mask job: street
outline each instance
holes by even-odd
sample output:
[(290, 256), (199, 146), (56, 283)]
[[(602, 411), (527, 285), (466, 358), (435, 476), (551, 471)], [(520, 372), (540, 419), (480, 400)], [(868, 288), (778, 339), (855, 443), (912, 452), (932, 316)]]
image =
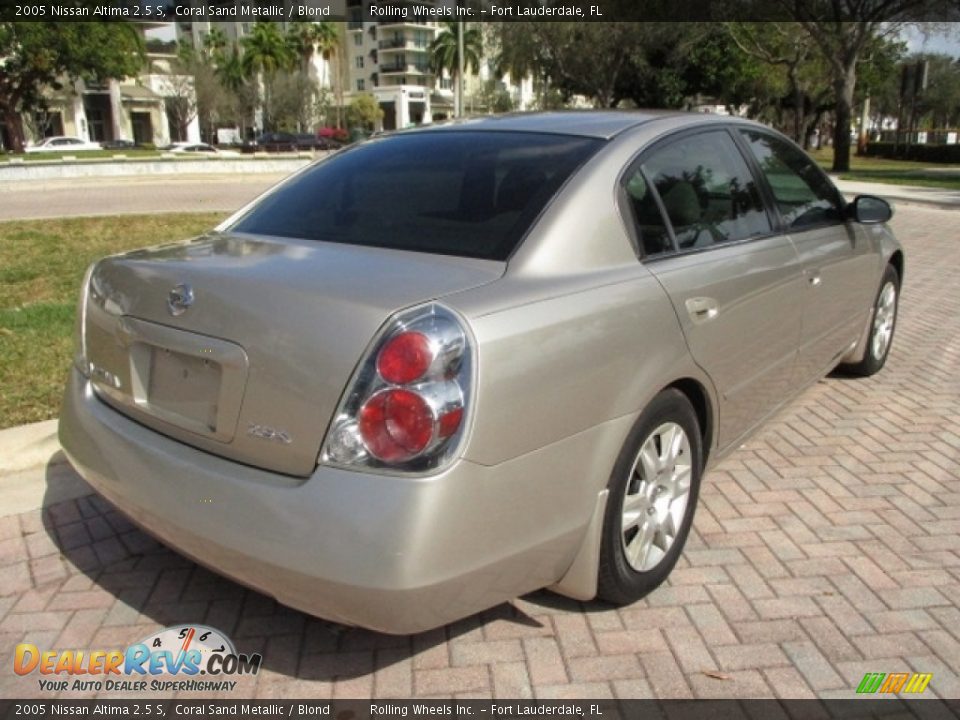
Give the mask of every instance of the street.
[[(206, 623), (227, 633), (242, 653), (264, 653), (261, 674), (240, 679), (233, 697), (644, 698), (728, 697), (851, 698), (866, 672), (914, 672), (934, 674), (924, 696), (960, 697), (960, 388), (960, 251), (956, 211), (902, 204), (892, 223), (907, 252), (905, 284), (894, 346), (885, 370), (871, 380), (832, 376), (814, 385), (705, 479), (691, 539), (668, 583), (638, 603), (617, 609), (601, 603), (581, 603), (541, 591), (437, 630), (411, 637), (394, 637), (335, 625), (280, 606), (271, 599), (210, 573), (140, 533), (97, 496), (46, 504), (45, 508), (0, 518), (0, 656), (11, 659), (16, 644), (26, 640), (43, 648), (121, 649), (172, 623)], [(259, 176), (243, 182), (185, 183), (150, 198), (152, 185), (128, 182), (107, 191), (100, 184), (45, 191), (41, 199), (7, 192), (1, 211), (5, 218), (73, 205), (101, 207), (108, 193), (129, 193), (129, 211), (158, 211), (192, 196), (197, 210), (232, 209), (270, 182)], [(6, 697), (44, 697), (36, 677), (0, 673), (0, 694)], [(71, 472), (57, 464), (47, 474)]]
[(0, 206), (0, 221), (114, 214), (228, 211), (237, 209), (283, 178), (286, 174), (230, 175), (185, 175), (179, 176), (148, 176), (38, 181), (0, 184), (4, 199)]

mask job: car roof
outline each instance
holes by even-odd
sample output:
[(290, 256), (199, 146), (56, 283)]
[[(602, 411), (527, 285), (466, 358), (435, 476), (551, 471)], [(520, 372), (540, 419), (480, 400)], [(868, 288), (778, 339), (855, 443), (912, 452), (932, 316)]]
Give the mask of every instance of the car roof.
[(669, 110), (572, 110), (517, 113), (463, 119), (441, 124), (423, 126), (410, 131), (440, 131), (463, 130), (530, 132), (576, 135), (604, 139), (609, 139), (626, 130), (653, 120), (686, 113)]

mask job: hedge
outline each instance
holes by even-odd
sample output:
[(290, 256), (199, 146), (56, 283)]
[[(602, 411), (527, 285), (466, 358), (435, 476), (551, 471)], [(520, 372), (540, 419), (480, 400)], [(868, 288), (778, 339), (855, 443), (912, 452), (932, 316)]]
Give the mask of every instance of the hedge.
[(871, 142), (867, 144), (865, 155), (869, 156), (913, 160), (932, 163), (960, 163), (960, 144), (913, 144), (908, 147), (901, 143), (896, 149), (893, 142)]

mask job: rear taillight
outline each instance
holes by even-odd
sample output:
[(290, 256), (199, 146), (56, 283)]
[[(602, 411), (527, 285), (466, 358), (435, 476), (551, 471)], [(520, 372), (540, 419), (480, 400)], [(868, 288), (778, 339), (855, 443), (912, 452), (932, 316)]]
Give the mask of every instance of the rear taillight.
[(352, 467), (379, 468), (415, 472), (436, 469), (451, 459), (463, 434), (473, 371), (472, 348), (464, 323), (448, 309), (433, 303), (400, 313), (387, 324), (377, 337), (352, 378), (324, 444), (320, 463)]
[(84, 376), (88, 375), (86, 336), (86, 319), (88, 300), (92, 275), (97, 262), (89, 264), (84, 275), (80, 289), (76, 316), (74, 326), (74, 365)]

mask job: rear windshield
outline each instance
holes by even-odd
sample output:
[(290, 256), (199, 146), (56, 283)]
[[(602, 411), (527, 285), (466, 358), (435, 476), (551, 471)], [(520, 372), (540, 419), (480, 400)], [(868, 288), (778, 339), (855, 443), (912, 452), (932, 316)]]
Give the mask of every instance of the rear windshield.
[(267, 197), (231, 227), (232, 231), (499, 260), (506, 260), (550, 198), (577, 167), (603, 143), (599, 140), (572, 136), (497, 132), (446, 131), (403, 134), (369, 142), (336, 156), (308, 170)]

